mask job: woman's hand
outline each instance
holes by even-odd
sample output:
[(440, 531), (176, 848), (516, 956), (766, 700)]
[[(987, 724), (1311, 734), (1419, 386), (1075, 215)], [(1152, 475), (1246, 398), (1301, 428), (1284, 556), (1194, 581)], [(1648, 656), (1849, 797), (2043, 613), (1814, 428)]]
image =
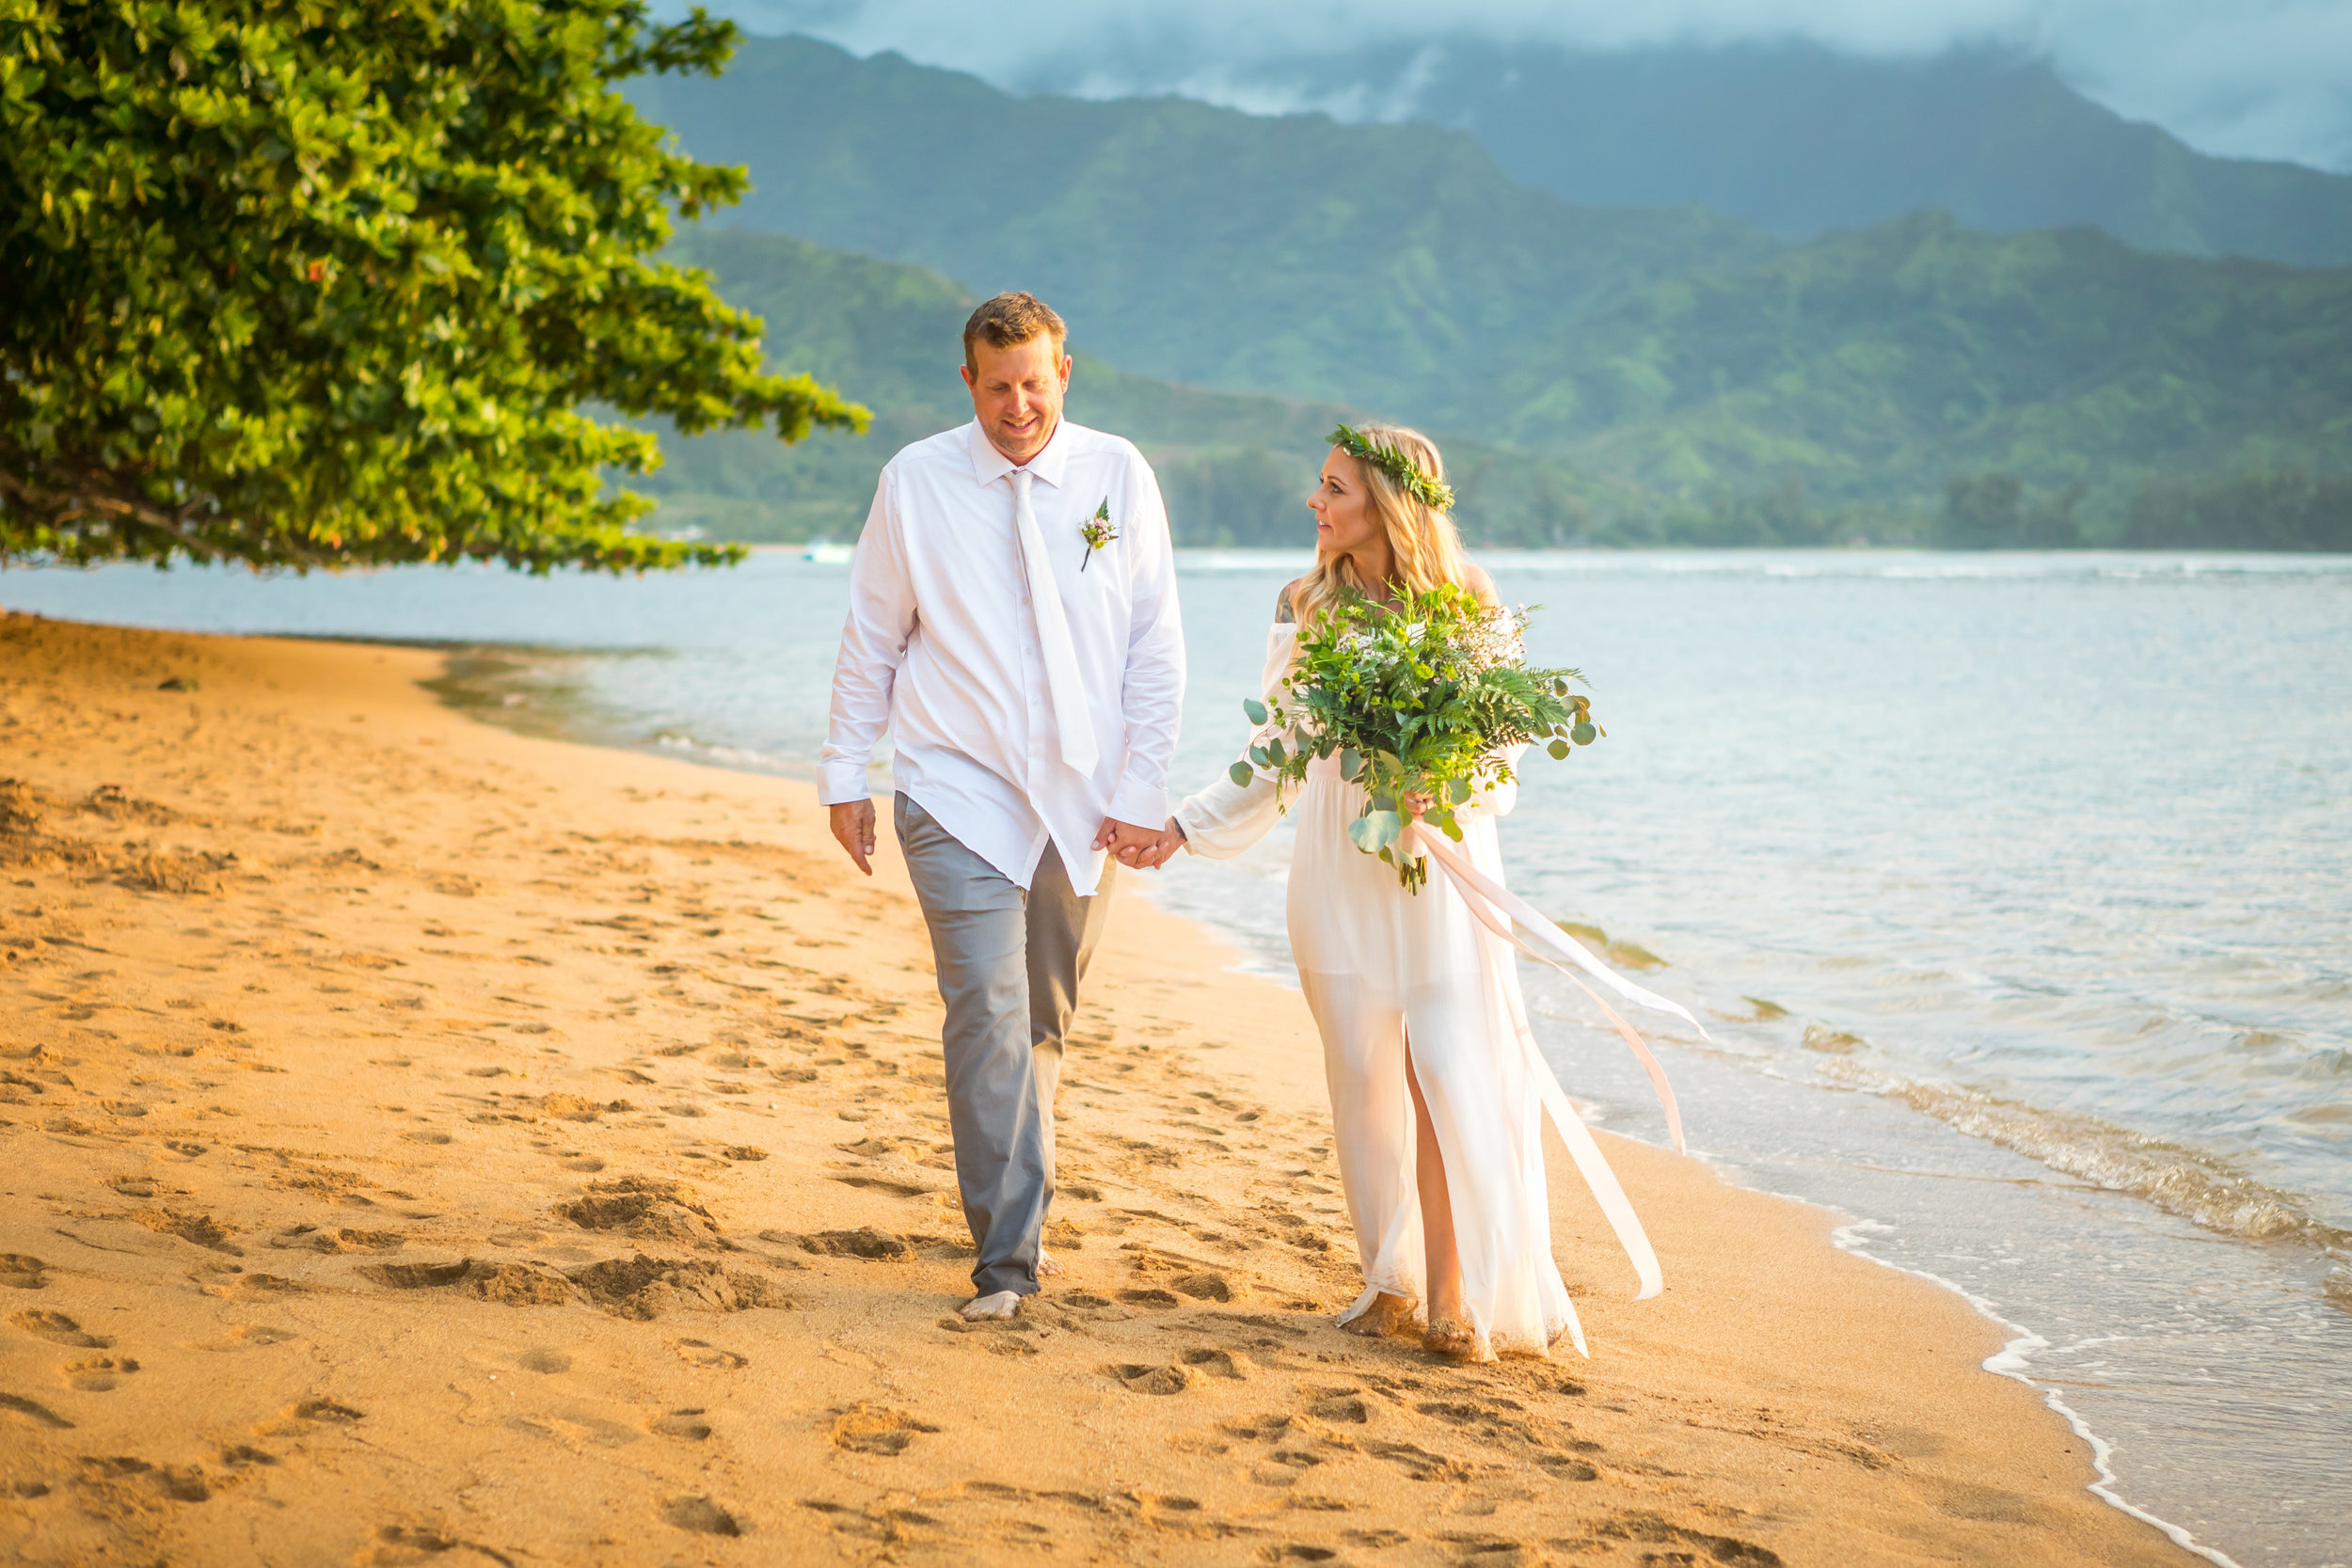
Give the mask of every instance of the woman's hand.
[(1168, 819), (1156, 839), (1139, 847), (1120, 849), (1118, 856), (1121, 863), (1135, 869), (1146, 870), (1158, 868), (1173, 856), (1185, 843), (1185, 835), (1180, 824), (1172, 816)]
[(1402, 807), (1407, 816), (1417, 820), (1435, 805), (1436, 800), (1434, 793), (1427, 791), (1412, 791), (1404, 795), (1401, 801)]

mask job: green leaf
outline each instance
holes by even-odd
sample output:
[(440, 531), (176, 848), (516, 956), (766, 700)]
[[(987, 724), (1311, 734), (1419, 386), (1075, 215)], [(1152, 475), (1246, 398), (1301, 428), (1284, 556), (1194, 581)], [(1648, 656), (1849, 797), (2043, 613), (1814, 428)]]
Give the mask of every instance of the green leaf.
[(1367, 852), (1380, 851), (1395, 841), (1402, 830), (1403, 820), (1400, 814), (1392, 810), (1375, 810), (1358, 818), (1349, 825), (1348, 833), (1359, 848)]
[(1228, 775), (1235, 785), (1246, 787), (1251, 784), (1255, 776), (1252, 768), (1247, 763), (1236, 761), (1229, 768)]
[(1266, 741), (1263, 751), (1271, 767), (1280, 767), (1286, 759), (1285, 750), (1279, 737)]
[(1581, 721), (1571, 731), (1572, 739), (1579, 745), (1588, 745), (1592, 744), (1597, 733), (1596, 725), (1589, 721)]
[(1247, 754), (1250, 762), (1260, 768), (1272, 768), (1275, 764), (1265, 746), (1254, 745), (1248, 749)]
[(1354, 782), (1362, 765), (1362, 754), (1352, 749), (1343, 749), (1341, 752), (1339, 771), (1343, 780)]
[(1268, 721), (1269, 714), (1264, 705), (1256, 698), (1246, 698), (1243, 703), (1245, 714), (1253, 725), (1263, 725)]
[(628, 531), (655, 503), (612, 483), (660, 465), (660, 443), (638, 421), (659, 418), (683, 436), (737, 427), (796, 442), (817, 427), (862, 431), (869, 414), (811, 380), (766, 368), (762, 321), (720, 300), (707, 275), (661, 260), (674, 222), (739, 198), (742, 172), (696, 164), (634, 109), (621, 84), (653, 70), (716, 72), (734, 48), (734, 25), (701, 16), (657, 24), (641, 5), (375, 8), (345, 25), (322, 25), (317, 7), (203, 8), (129, 0), (101, 10), (15, 5), (0, 66), (0, 146), (14, 200), (0, 265), (8, 288), (0, 352), (0, 560), (203, 562), (302, 569), (478, 560), (543, 573), (559, 565), (615, 571), (733, 562), (739, 547), (677, 543)]
[(1564, 760), (1570, 755), (1570, 745), (1565, 741), (1554, 738), (1546, 748), (1548, 754), (1555, 760)]

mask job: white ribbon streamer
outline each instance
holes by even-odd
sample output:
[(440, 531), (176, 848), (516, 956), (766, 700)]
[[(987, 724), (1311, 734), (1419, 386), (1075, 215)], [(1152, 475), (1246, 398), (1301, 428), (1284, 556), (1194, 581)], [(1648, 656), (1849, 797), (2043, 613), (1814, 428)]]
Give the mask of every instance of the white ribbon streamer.
[[(1418, 819), (1408, 820), (1396, 842), (1402, 853), (1425, 853), (1444, 872), (1475, 919), (1486, 929), (1518, 949), (1567, 973), (1567, 964), (1519, 938), (1511, 926), (1517, 920), (1569, 961), (1598, 975), (1623, 995), (1688, 1021), (1706, 1038), (1706, 1031), (1685, 1008), (1619, 976), (1526, 903), (1481, 873)], [(1638, 1275), (1637, 1300), (1652, 1298), (1662, 1291), (1662, 1270), (1630, 1201), (1597, 1143), (1569, 1101), (1522, 1020), (1514, 1020), (1521, 1051), (1550, 1119)], [(1677, 1104), (1665, 1073), (1641, 1037), (1597, 992), (1571, 973), (1568, 977), (1597, 1004), (1635, 1053), (1662, 1105), (1677, 1151), (1686, 1152)], [(1571, 1306), (1567, 1331), (1580, 1353), (1586, 1351), (1581, 1331)]]
[[(1686, 1021), (1705, 1038), (1712, 1038), (1685, 1007), (1623, 978), (1524, 901), (1482, 874), (1449, 847), (1439, 834), (1417, 819), (1408, 820), (1396, 843), (1406, 853), (1424, 852), (1444, 870), (1474, 916), (1491, 930), (1529, 955), (1566, 972), (1562, 958), (1593, 974), (1628, 999)], [(1686, 1152), (1677, 1104), (1664, 1071), (1639, 1035), (1580, 979), (1579, 987), (1597, 1003), (1635, 1053), (1661, 1101), (1677, 1152)], [(1510, 929), (1512, 921), (1523, 926), (1553, 951), (1541, 952)]]

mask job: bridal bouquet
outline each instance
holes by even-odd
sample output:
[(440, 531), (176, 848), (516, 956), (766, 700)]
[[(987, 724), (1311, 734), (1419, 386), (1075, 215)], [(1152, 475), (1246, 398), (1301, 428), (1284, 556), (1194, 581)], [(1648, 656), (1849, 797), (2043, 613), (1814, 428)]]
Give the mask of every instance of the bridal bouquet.
[(1463, 836), (1454, 811), (1478, 791), (1514, 778), (1504, 752), (1540, 740), (1555, 760), (1606, 734), (1590, 719), (1589, 699), (1570, 691), (1578, 671), (1528, 668), (1521, 651), (1527, 610), (1486, 607), (1460, 586), (1443, 585), (1387, 609), (1357, 594), (1344, 597), (1299, 638), (1297, 657), (1273, 706), (1253, 699), (1243, 705), (1260, 736), (1231, 774), (1245, 785), (1260, 768), (1271, 773), (1280, 793), (1304, 781), (1310, 762), (1338, 754), (1341, 777), (1360, 784), (1368, 793), (1366, 810), (1348, 829), (1357, 847), (1396, 867), (1404, 887), (1417, 893), (1428, 875), (1425, 859), (1396, 854), (1408, 794), (1432, 799), (1422, 819), (1458, 843)]

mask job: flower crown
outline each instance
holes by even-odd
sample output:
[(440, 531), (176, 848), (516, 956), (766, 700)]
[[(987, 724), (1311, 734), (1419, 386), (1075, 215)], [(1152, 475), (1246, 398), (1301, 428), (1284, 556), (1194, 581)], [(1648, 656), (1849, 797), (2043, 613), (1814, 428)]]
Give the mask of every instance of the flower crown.
[(1343, 423), (1336, 426), (1327, 443), (1381, 469), (1401, 488), (1437, 512), (1449, 512), (1455, 500), (1453, 487), (1427, 476), (1400, 450), (1392, 446), (1377, 446), (1359, 432)]

